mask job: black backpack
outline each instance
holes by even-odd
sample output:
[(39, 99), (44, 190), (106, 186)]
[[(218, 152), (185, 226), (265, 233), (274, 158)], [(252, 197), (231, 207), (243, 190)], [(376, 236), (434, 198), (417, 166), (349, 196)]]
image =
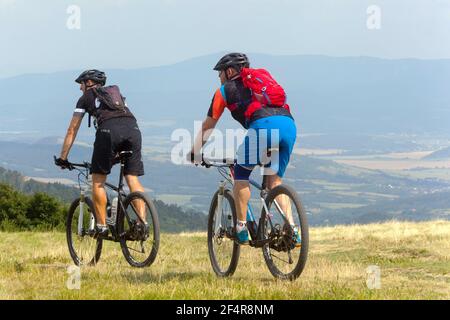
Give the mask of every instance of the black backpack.
[(100, 102), (104, 103), (108, 108), (114, 111), (118, 110), (119, 111), (123, 111), (126, 106), (125, 99), (121, 94), (118, 86), (114, 85), (113, 86), (99, 87), (93, 89), (96, 95)]
[[(119, 87), (115, 85), (111, 86), (92, 88), (97, 99), (105, 106), (112, 111), (119, 111), (126, 112), (126, 106), (125, 97), (122, 96)], [(92, 126), (91, 125), (91, 113), (97, 118), (97, 110), (92, 110), (89, 114), (88, 123), (88, 127)]]

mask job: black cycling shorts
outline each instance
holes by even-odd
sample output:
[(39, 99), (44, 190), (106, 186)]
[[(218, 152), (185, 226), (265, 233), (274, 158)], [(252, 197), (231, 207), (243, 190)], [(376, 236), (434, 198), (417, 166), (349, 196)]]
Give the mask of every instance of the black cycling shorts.
[(120, 161), (117, 158), (118, 153), (122, 151), (133, 151), (132, 156), (126, 162), (124, 168), (124, 175), (131, 175), (140, 176), (144, 175), (144, 169), (141, 152), (142, 140), (141, 133), (134, 118), (122, 118), (113, 118), (106, 121), (97, 129), (92, 161), (91, 173), (108, 175), (111, 171), (112, 166)]

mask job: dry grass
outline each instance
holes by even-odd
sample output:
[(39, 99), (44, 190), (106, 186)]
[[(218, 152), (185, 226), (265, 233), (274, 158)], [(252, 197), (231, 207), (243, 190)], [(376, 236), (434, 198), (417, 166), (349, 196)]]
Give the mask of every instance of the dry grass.
[[(316, 228), (311, 230), (310, 254), (306, 269), (300, 278), (293, 283), (278, 281), (272, 277), (266, 267), (260, 250), (244, 247), (242, 251), (238, 269), (234, 276), (228, 279), (218, 279), (212, 272), (208, 258), (205, 233), (186, 233), (178, 235), (163, 234), (160, 253), (154, 265), (146, 269), (133, 269), (124, 261), (118, 244), (106, 244), (101, 260), (97, 266), (82, 269), (81, 290), (67, 290), (67, 268), (71, 263), (66, 247), (64, 233), (0, 233), (0, 298), (5, 299), (450, 299), (450, 221), (436, 221), (421, 223), (406, 223), (392, 222), (380, 224)], [(381, 289), (369, 290), (366, 285), (366, 268), (370, 265), (378, 265), (381, 269)]]

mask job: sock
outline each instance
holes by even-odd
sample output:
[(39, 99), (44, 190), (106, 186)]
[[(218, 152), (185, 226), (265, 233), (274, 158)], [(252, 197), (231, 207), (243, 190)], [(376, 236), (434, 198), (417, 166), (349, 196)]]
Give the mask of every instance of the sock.
[(238, 220), (236, 226), (236, 230), (238, 233), (245, 229), (247, 229), (247, 223), (246, 221), (242, 221)]
[(102, 229), (108, 228), (107, 227), (107, 225), (99, 224), (97, 224), (97, 228)]

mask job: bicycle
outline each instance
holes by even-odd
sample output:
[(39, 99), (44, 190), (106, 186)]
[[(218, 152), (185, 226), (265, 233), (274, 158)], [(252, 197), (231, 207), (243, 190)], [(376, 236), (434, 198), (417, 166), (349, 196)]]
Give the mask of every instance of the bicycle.
[[(104, 240), (116, 242), (120, 242), (123, 255), (131, 266), (140, 268), (149, 266), (155, 261), (159, 248), (160, 234), (158, 214), (153, 202), (143, 192), (133, 192), (128, 194), (123, 190), (124, 166), (127, 159), (132, 155), (132, 151), (121, 151), (116, 159), (120, 162), (120, 172), (118, 186), (106, 182), (105, 186), (116, 195), (112, 202), (108, 194), (106, 221), (111, 234), (106, 237), (99, 237), (96, 231), (96, 217), (93, 202), (88, 195), (91, 191), (90, 174), (91, 165), (87, 161), (81, 164), (73, 163), (68, 163), (68, 169), (78, 171), (78, 184), (80, 191), (80, 197), (74, 200), (69, 209), (66, 221), (66, 237), (70, 255), (76, 266), (87, 265), (96, 265), (100, 258)], [(143, 221), (146, 220), (147, 226)]]
[[(277, 186), (271, 190), (267, 190), (264, 176), (262, 186), (250, 178), (249, 183), (260, 191), (260, 198), (262, 205), (262, 210), (259, 222), (256, 221), (251, 204), (249, 203), (247, 213), (247, 224), (250, 238), (249, 243), (250, 247), (262, 248), (264, 258), (269, 270), (274, 277), (285, 280), (294, 280), (298, 278), (304, 269), (307, 260), (309, 240), (308, 224), (305, 211), (298, 195), (293, 188), (284, 184)], [(240, 248), (235, 235), (235, 229), (237, 218), (233, 194), (229, 187), (234, 184), (234, 160), (223, 159), (219, 160), (209, 160), (202, 158), (201, 165), (207, 168), (216, 167), (224, 180), (220, 182), (219, 187), (212, 198), (208, 216), (208, 249), (211, 265), (216, 275), (220, 277), (228, 277), (233, 275), (237, 267), (240, 254)], [(300, 234), (301, 244), (297, 243), (295, 229)], [(284, 200), (285, 213), (280, 204)]]

